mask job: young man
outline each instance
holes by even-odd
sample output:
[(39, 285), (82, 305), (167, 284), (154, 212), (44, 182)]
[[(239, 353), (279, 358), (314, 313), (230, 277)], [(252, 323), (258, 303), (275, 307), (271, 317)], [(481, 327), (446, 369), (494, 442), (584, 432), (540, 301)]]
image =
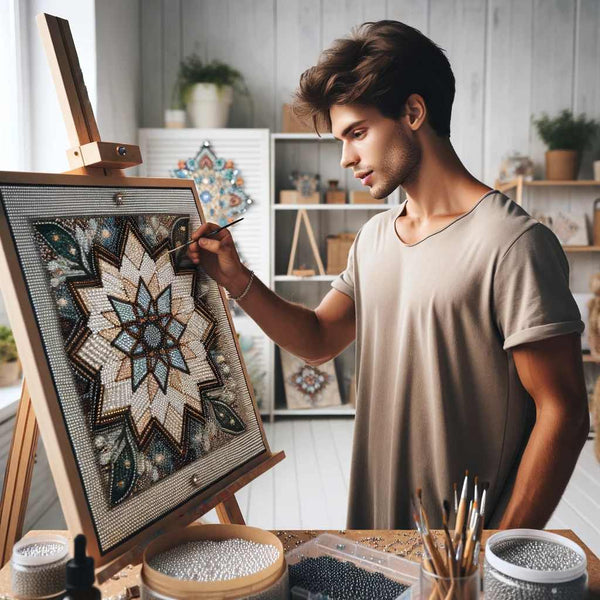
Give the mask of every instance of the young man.
[(217, 226), (205, 224), (195, 232), (188, 255), (222, 286), (278, 345), (314, 365), (334, 358), (356, 337), (357, 406), (348, 521), (348, 528), (411, 528), (410, 494), (421, 487), (434, 527), (440, 527), (440, 506), (467, 469), (489, 483), (486, 527), (543, 527), (554, 510), (569, 479), (590, 427), (580, 345), (583, 324), (568, 285), (568, 262), (556, 237), (505, 196), (476, 180), (463, 166), (449, 141), (454, 79), (449, 63), (441, 49), (415, 29), (395, 21), (364, 24), (350, 39), (337, 40), (301, 78), (296, 97), (297, 113), (312, 118), (316, 128), (323, 124), (343, 143), (341, 166), (351, 169), (375, 198), (384, 198), (400, 185), (407, 194), (404, 203), (370, 219), (357, 235), (345, 269), (315, 311), (290, 303), (270, 291), (239, 262), (229, 230), (212, 239), (200, 239)]

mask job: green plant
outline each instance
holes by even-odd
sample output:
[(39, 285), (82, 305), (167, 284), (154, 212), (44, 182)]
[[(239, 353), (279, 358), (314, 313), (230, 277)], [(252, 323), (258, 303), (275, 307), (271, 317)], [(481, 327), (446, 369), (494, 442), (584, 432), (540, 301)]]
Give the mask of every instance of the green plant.
[(225, 63), (217, 60), (207, 63), (203, 62), (199, 56), (194, 53), (180, 62), (178, 74), (173, 90), (172, 102), (173, 108), (182, 108), (187, 104), (192, 85), (199, 83), (211, 83), (219, 87), (230, 86), (240, 94), (248, 96), (249, 92), (242, 74), (237, 70)]
[(17, 361), (18, 355), (15, 341), (10, 329), (5, 326), (0, 326), (0, 363)]
[(580, 152), (587, 147), (598, 134), (600, 130), (600, 126), (598, 122), (592, 119), (588, 120), (583, 112), (576, 119), (570, 110), (564, 109), (555, 118), (550, 118), (546, 113), (542, 113), (541, 117), (537, 119), (531, 117), (541, 138), (548, 147), (549, 150), (575, 150)]

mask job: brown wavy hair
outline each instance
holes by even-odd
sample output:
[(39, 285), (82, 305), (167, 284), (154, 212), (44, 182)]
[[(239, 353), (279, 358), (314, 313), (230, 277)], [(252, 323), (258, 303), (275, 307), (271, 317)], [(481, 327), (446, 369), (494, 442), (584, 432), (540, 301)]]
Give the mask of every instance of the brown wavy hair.
[(450, 120), (455, 91), (455, 81), (450, 64), (443, 50), (418, 30), (398, 21), (383, 20), (376, 22), (367, 22), (354, 29), (349, 37), (335, 40), (333, 44), (321, 54), (317, 64), (303, 73), (292, 104), (293, 111), (301, 119), (312, 122), (317, 134), (321, 125), (329, 132), (332, 126), (329, 110), (335, 104), (359, 104), (377, 107), (384, 117), (396, 119), (403, 115), (407, 98), (414, 93), (420, 94), (426, 103), (428, 123), (439, 136), (450, 136)]

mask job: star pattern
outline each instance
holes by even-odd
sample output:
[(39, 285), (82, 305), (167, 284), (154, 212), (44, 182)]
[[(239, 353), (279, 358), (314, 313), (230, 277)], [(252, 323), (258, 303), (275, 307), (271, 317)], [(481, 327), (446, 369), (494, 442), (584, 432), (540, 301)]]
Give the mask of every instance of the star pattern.
[(124, 415), (130, 415), (138, 445), (143, 445), (156, 426), (178, 447), (182, 446), (186, 411), (190, 411), (198, 418), (204, 418), (201, 390), (220, 386), (220, 379), (206, 350), (206, 346), (215, 329), (215, 324), (208, 312), (201, 309), (194, 300), (194, 272), (175, 272), (165, 245), (152, 255), (131, 226), (124, 234), (125, 240), (119, 256), (114, 256), (104, 250), (96, 249), (96, 271), (99, 276), (97, 280), (73, 283), (73, 290), (88, 318), (84, 336), (73, 346), (71, 358), (87, 372), (99, 373), (102, 390), (95, 420), (100, 424), (122, 419)]

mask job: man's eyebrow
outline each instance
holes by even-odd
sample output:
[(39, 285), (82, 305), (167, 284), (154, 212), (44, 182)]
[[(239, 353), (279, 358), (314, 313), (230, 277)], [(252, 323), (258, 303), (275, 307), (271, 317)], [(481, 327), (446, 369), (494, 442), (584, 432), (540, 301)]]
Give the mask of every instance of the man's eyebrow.
[(353, 128), (367, 121), (367, 119), (361, 119), (363, 120), (356, 121), (352, 123), (345, 128), (341, 134), (340, 138), (336, 138), (336, 139), (340, 139), (345, 137)]

